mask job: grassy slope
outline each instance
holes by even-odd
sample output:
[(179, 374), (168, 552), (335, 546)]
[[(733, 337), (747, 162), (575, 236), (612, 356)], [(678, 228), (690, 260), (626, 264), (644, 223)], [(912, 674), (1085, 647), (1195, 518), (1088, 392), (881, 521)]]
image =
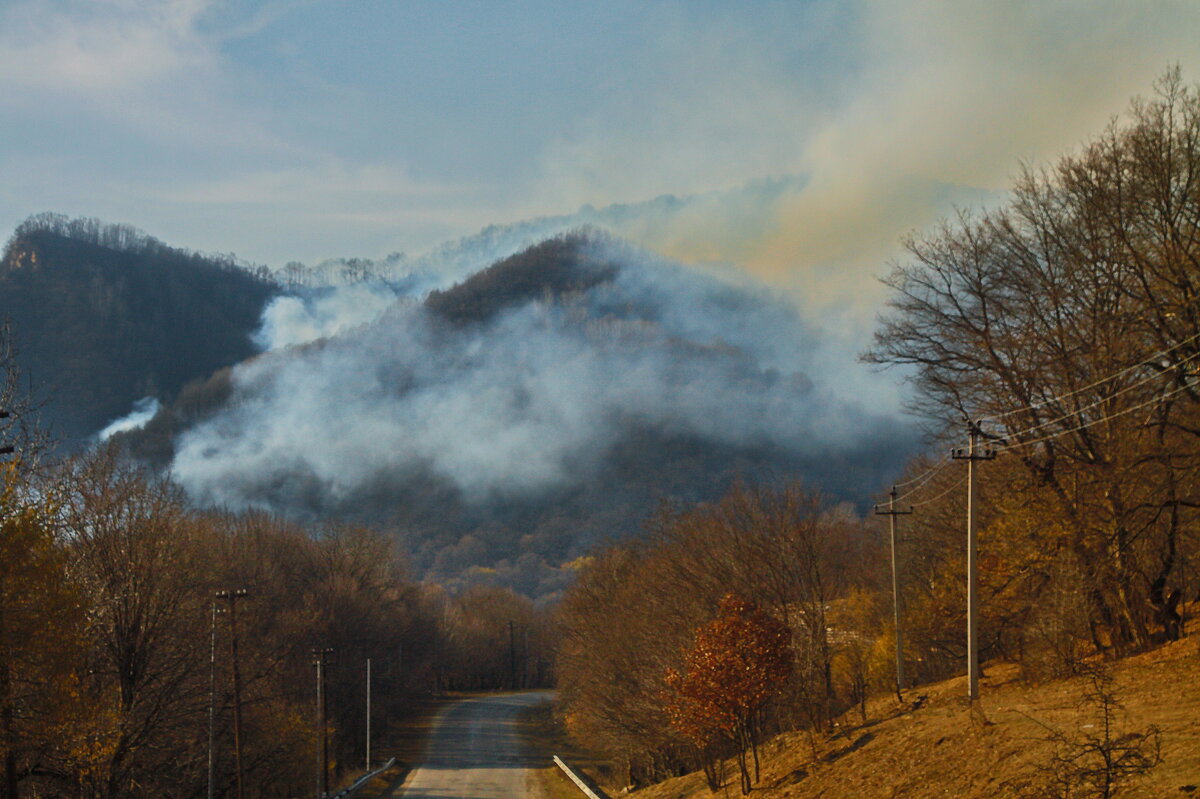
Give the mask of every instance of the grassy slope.
[(607, 774), (608, 764), (602, 759), (583, 749), (568, 736), (550, 703), (525, 710), (519, 722), (521, 733), (530, 747), (546, 764), (532, 772), (531, 794), (548, 799), (581, 799), (584, 795), (561, 771), (552, 761), (553, 755), (558, 755), (574, 768), (582, 770), (590, 776), (597, 777)]
[[(765, 745), (763, 779), (753, 794), (763, 799), (835, 797), (1014, 797), (1037, 775), (1037, 764), (1046, 762), (1053, 750), (1039, 721), (1073, 735), (1094, 732), (1094, 708), (1078, 706), (1085, 684), (1077, 678), (1030, 686), (1019, 681), (1015, 665), (992, 665), (983, 683), (980, 706), (974, 713), (965, 700), (965, 677), (919, 688), (905, 698), (927, 697), (917, 709), (899, 706), (894, 699), (879, 699), (868, 705), (868, 722), (860, 725), (857, 710), (848, 716), (839, 733), (828, 740), (813, 742), (803, 733), (784, 734)], [(1200, 705), (1200, 640), (1192, 638), (1112, 665), (1115, 692), (1124, 709), (1119, 712), (1118, 731), (1140, 731), (1152, 724), (1160, 727), (1163, 761), (1153, 772), (1131, 783), (1132, 794), (1150, 797), (1200, 797)], [(710, 796), (701, 774), (693, 774), (637, 791), (637, 799), (679, 799)], [(732, 765), (726, 770), (729, 796), (737, 796), (736, 773)]]

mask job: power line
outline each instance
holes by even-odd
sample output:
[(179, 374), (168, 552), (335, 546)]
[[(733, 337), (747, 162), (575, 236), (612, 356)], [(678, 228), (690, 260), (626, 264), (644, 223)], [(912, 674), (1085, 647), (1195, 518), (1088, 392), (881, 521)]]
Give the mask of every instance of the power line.
[[(1199, 333), (1169, 348), (1158, 352), (1137, 364), (1126, 368), (1076, 390), (1059, 395), (1025, 407), (989, 416), (980, 417), (977, 422), (993, 421), (1012, 416), (1062, 401), (1142, 367), (1200, 337)], [(1020, 431), (1012, 433), (1011, 437), (1016, 438), (1071, 418), (1101, 405), (1144, 384), (1161, 377), (1163, 373), (1153, 373), (1123, 388), (1104, 398), (1050, 420), (1042, 422)], [(897, 498), (904, 499), (916, 493), (953, 459), (947, 455), (930, 467), (910, 479), (895, 483), (893, 488), (902, 488), (913, 485)], [(1200, 351), (1177, 362), (1173, 368), (1200, 358)]]
[(943, 498), (961, 486), (967, 481), (965, 475), (956, 482), (935, 496), (917, 503), (911, 503), (910, 507), (914, 509), (931, 504)]
[[(999, 454), (1006, 454), (1088, 428), (1093, 425), (1108, 421), (1156, 403), (1195, 386), (1190, 382), (1151, 399), (1109, 415), (1104, 416), (1055, 433), (1027, 441), (1018, 441), (1004, 447)], [(1011, 440), (1079, 415), (1162, 375), (1158, 373), (1142, 379), (1106, 397), (1069, 413), (1010, 434)], [(913, 486), (897, 497), (899, 501), (918, 494), (952, 459), (948, 454), (934, 465), (912, 478), (895, 484), (896, 488), (908, 485)], [(1091, 385), (1021, 410), (1012, 411), (988, 417), (982, 417), (980, 421), (998, 419), (1069, 397), (1119, 376), (1120, 372)], [(913, 509), (929, 505), (944, 497), (964, 482), (965, 478), (933, 497), (912, 504)], [(1178, 362), (1182, 364), (1200, 358), (1200, 353), (1196, 353)], [(1179, 348), (1186, 341), (1170, 349)], [(1170, 351), (1165, 349), (1160, 355)], [(1198, 333), (1193, 339), (1200, 338)]]
[[(1184, 339), (1170, 347), (1152, 354), (1140, 362), (1125, 368), (1082, 387), (1069, 392), (1034, 403), (1023, 408), (1016, 409), (989, 416), (981, 417), (977, 422), (995, 421), (1011, 416), (1031, 411), (1053, 403), (1059, 403), (1075, 395), (1089, 390), (1119, 377), (1127, 373), (1144, 367), (1154, 362), (1164, 356), (1192, 342), (1200, 340), (1200, 332)], [(1197, 356), (1193, 355), (1189, 359)]]
[(1078, 426), (1028, 441), (1022, 441), (1007, 447), (1004, 452), (1010, 452), (1055, 439), (1065, 435), (1083, 430), (1100, 423), (1110, 421), (1119, 417), (1162, 401), (1189, 388), (1196, 388), (1192, 383), (1186, 383), (1170, 391), (1138, 404), (1109, 415), (1105, 416), (1083, 423)]
[[(1078, 415), (1093, 408), (1100, 406), (1146, 383), (1162, 377), (1164, 373), (1156, 373), (1147, 376), (1105, 397), (1056, 418), (1045, 421), (1018, 432), (1010, 433), (1014, 437), (1019, 437)], [(1196, 353), (1180, 361), (1176, 366), (1178, 366), (1200, 357), (1200, 353)]]
[(916, 476), (905, 481), (896, 482), (893, 486), (894, 489), (903, 487), (913, 483), (919, 483), (906, 493), (912, 493), (931, 479), (932, 475), (936, 473), (951, 461), (949, 454), (947, 453), (936, 463), (924, 472)]

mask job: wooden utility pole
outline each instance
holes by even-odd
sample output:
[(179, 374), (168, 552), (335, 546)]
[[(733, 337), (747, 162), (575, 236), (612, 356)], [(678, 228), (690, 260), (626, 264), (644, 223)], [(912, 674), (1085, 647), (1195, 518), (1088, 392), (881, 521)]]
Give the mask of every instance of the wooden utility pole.
[(238, 599), (248, 597), (248, 592), (244, 589), (217, 591), (215, 595), (217, 599), (225, 600), (228, 604), (234, 701), (234, 739), (236, 778), (236, 799), (244, 799), (242, 744), (241, 685), (236, 620), (236, 603)]
[(328, 737), (326, 688), (325, 684), (327, 657), (334, 651), (331, 649), (312, 650), (316, 672), (318, 740), (318, 799), (323, 799), (328, 796)]
[(912, 506), (906, 511), (896, 510), (895, 503), (897, 496), (896, 487), (892, 486), (887, 510), (881, 510), (879, 505), (875, 505), (875, 514), (889, 516), (891, 567), (895, 638), (896, 682), (896, 694), (899, 701), (903, 701), (902, 691), (905, 687), (904, 670), (901, 600), (898, 578), (896, 535), (896, 516), (913, 514)]
[(975, 462), (994, 459), (996, 455), (995, 450), (978, 448), (980, 437), (1001, 441), (997, 437), (984, 434), (977, 423), (968, 420), (968, 446), (966, 450), (958, 449), (952, 450), (952, 457), (957, 460), (966, 460), (968, 469), (967, 524), (967, 649), (968, 671), (968, 698), (973, 702), (979, 699), (980, 667), (978, 645), (978, 614), (979, 610), (976, 531), (975, 517), (976, 507)]

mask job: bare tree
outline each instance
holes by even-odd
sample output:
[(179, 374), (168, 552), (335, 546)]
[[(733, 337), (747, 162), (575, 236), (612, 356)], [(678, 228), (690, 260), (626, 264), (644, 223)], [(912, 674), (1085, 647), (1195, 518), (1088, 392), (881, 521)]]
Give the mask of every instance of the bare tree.
[[(945, 438), (963, 417), (985, 421), (1007, 437), (1025, 475), (1012, 475), (1007, 487), (1053, 507), (1040, 534), (1071, 558), (1087, 589), (1096, 647), (1141, 648), (1157, 638), (1179, 635), (1174, 607), (1184, 564), (1196, 547), (1186, 532), (1200, 502), (1194, 477), (1198, 466), (1196, 385), (1195, 264), (1200, 255), (1200, 197), (1194, 189), (1200, 169), (1200, 98), (1181, 85), (1174, 70), (1162, 80), (1156, 100), (1134, 104), (1127, 124), (1115, 124), (1079, 154), (1065, 157), (1050, 171), (1025, 170), (1006, 205), (990, 212), (962, 213), (933, 232), (908, 240), (908, 258), (886, 278), (893, 295), (867, 361), (913, 367), (917, 408)], [(1049, 535), (1055, 525), (1070, 535)]]

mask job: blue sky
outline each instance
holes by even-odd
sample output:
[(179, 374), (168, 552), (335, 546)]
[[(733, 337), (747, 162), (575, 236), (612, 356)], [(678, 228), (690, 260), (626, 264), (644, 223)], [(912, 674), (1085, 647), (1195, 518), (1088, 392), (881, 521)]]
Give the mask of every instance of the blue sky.
[[(1200, 81), (1200, 3), (847, 0), (717, 2), (305, 0), (0, 0), (0, 229), (9, 230), (27, 215), (47, 210), (137, 225), (169, 243), (270, 264), (420, 250), (491, 224), (673, 194), (689, 201), (677, 217), (622, 232), (671, 258), (730, 262), (797, 291), (817, 304), (854, 302), (868, 276), (881, 273), (904, 232), (929, 226), (953, 204), (999, 197), (1022, 162), (1045, 163), (1095, 134), (1174, 62), (1188, 81)], [(779, 178), (797, 178), (794, 191), (759, 191)]]

